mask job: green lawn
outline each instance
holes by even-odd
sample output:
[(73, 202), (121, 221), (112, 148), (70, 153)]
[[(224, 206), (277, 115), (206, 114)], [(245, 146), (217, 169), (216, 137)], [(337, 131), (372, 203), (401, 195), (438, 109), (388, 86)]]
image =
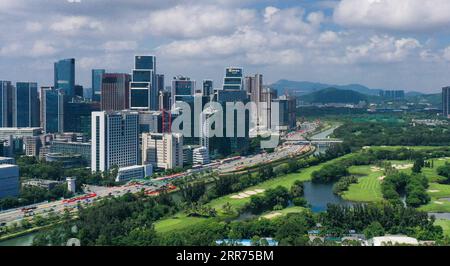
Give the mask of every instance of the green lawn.
[(450, 237), (450, 220), (436, 220), (435, 225), (438, 225), (442, 227), (444, 232), (444, 236), (445, 235), (449, 237)]
[(187, 216), (183, 214), (179, 214), (175, 216), (170, 218), (158, 221), (154, 223), (155, 229), (157, 232), (162, 233), (166, 233), (171, 231), (183, 229), (185, 228), (208, 220), (207, 218), (187, 217)]
[(363, 175), (363, 177), (360, 177), (357, 184), (352, 184), (347, 191), (342, 194), (342, 198), (349, 201), (358, 202), (378, 202), (383, 200), (381, 189), (381, 182), (379, 178), (383, 175), (383, 171), (372, 171), (371, 166), (352, 166), (349, 170), (351, 174), (358, 175)]

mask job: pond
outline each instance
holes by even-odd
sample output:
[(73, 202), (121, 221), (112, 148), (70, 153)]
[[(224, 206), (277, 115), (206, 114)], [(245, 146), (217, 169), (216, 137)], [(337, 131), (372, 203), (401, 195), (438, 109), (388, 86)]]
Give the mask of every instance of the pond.
[(0, 246), (31, 246), (34, 238), (37, 234), (38, 233), (32, 233), (28, 234), (0, 242)]
[(337, 204), (346, 205), (350, 206), (352, 203), (343, 199), (339, 196), (335, 195), (333, 192), (333, 184), (315, 184), (310, 181), (304, 183), (304, 196), (305, 198), (311, 206), (312, 211), (315, 213), (326, 211), (328, 204)]

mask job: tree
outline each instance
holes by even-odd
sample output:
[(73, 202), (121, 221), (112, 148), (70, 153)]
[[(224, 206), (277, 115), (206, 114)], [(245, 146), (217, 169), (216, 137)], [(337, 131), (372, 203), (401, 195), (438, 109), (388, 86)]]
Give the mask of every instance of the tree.
[(368, 239), (378, 236), (383, 236), (385, 235), (385, 231), (383, 227), (379, 222), (375, 221), (376, 222), (373, 222), (368, 226), (365, 228), (364, 233), (365, 237)]
[(421, 173), (422, 168), (424, 167), (425, 163), (423, 159), (424, 158), (419, 158), (415, 160), (414, 164), (412, 169), (413, 173)]

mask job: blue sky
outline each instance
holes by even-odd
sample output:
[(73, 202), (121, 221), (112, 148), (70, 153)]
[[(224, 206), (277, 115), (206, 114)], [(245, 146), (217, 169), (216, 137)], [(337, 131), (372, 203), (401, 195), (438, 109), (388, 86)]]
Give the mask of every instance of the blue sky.
[(59, 59), (73, 57), (77, 58), (77, 83), (89, 87), (91, 68), (104, 68), (111, 72), (131, 72), (134, 54), (153, 54), (157, 56), (157, 72), (166, 74), (166, 83), (175, 75), (186, 75), (197, 80), (214, 78), (216, 87), (220, 86), (225, 66), (243, 66), (246, 74), (263, 73), (266, 84), (280, 79), (303, 80), (337, 84), (360, 83), (373, 88), (385, 88), (414, 90), (424, 92), (437, 92), (450, 83), (450, 1), (444, 0), (195, 0), (0, 0), (0, 79), (16, 81), (38, 81), (40, 86), (52, 84), (53, 74), (53, 62)]

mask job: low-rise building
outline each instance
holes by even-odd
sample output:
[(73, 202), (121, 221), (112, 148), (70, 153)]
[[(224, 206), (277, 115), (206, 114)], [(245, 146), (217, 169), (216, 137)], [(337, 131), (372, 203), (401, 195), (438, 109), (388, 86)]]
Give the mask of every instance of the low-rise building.
[(117, 176), (115, 181), (118, 182), (124, 182), (129, 181), (133, 179), (144, 179), (144, 178), (152, 175), (153, 173), (153, 167), (150, 163), (149, 165), (138, 165), (120, 168), (119, 168)]
[(7, 164), (4, 164), (0, 165), (0, 200), (1, 198), (12, 197), (17, 197), (19, 194), (19, 168), (17, 165)]
[(15, 159), (10, 157), (0, 157), (0, 165), (3, 164), (15, 164)]
[(62, 182), (53, 180), (39, 179), (30, 179), (22, 182), (22, 186), (29, 186), (43, 188), (49, 190), (53, 189), (56, 186), (60, 184), (62, 184)]
[(393, 235), (391, 236), (385, 236), (375, 237), (371, 239), (368, 240), (368, 246), (383, 246), (402, 245), (408, 245), (415, 246), (419, 245), (419, 241), (417, 239), (410, 237), (402, 235)]
[(205, 165), (210, 163), (211, 162), (210, 159), (209, 152), (206, 147), (200, 147), (193, 150), (193, 164), (196, 165)]

